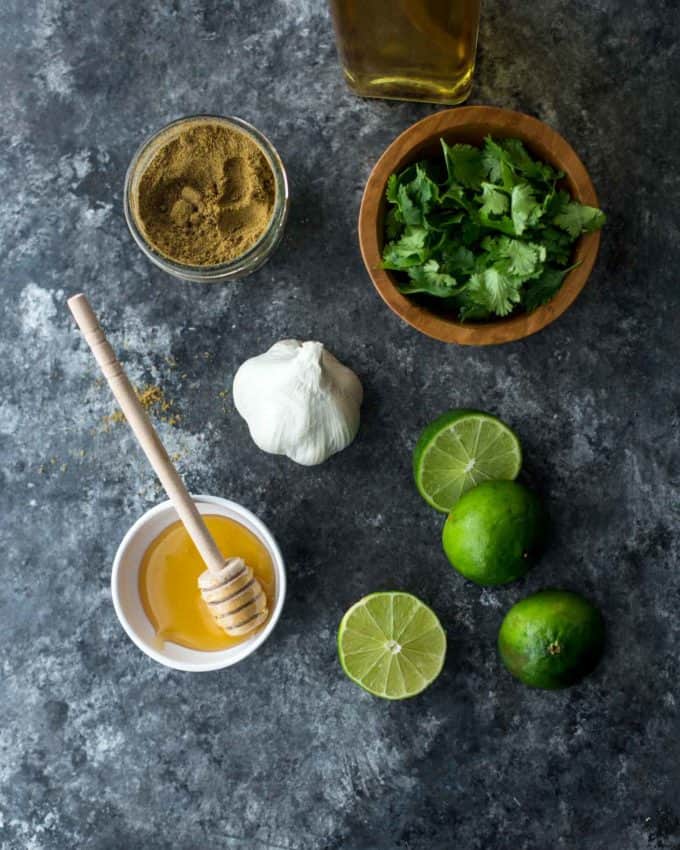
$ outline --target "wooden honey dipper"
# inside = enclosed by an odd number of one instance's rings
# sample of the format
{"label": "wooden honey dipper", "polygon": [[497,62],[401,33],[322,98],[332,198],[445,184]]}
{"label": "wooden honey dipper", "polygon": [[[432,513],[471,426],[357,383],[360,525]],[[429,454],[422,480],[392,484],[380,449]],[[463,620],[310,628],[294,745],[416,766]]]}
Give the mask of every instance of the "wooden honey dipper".
{"label": "wooden honey dipper", "polygon": [[225,558],[220,552],[192,498],[189,494],[105,335],[85,295],[79,293],[68,300],[68,306],[96,359],[131,429],[148,459],[207,568],[197,580],[202,597],[217,622],[228,635],[236,637],[248,634],[264,623],[268,615],[267,600],[260,584],[250,567],[240,558]]}

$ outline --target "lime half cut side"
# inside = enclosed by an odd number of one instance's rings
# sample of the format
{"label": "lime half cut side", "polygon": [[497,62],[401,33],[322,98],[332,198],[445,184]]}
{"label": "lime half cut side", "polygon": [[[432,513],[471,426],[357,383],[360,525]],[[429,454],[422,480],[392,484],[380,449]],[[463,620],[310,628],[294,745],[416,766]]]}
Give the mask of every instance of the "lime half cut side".
{"label": "lime half cut side", "polygon": [[522,461],[521,445],[516,434],[496,416],[473,410],[452,410],[439,417],[423,430],[414,450],[413,469],[416,486],[424,500],[438,511],[448,513],[464,493],[482,482],[492,480],[514,480],[520,472]]}
{"label": "lime half cut side", "polygon": [[338,634],[338,652],[341,665],[350,679],[375,696],[395,700],[411,697],[421,692],[437,678],[443,666],[446,652],[446,637],[438,619],[432,610],[413,595],[403,592],[381,592],[368,595],[357,602],[346,612],[340,624]]}

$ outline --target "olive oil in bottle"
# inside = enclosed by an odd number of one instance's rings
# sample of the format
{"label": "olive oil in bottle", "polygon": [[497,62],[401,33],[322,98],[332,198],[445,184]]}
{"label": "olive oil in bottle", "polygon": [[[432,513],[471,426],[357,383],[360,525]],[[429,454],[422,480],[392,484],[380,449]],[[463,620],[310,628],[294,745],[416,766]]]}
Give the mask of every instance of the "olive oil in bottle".
{"label": "olive oil in bottle", "polygon": [[331,9],[335,27],[337,44],[346,80],[353,91],[362,96],[426,101],[453,104],[462,102],[469,95],[474,68],[481,0],[331,0]]}

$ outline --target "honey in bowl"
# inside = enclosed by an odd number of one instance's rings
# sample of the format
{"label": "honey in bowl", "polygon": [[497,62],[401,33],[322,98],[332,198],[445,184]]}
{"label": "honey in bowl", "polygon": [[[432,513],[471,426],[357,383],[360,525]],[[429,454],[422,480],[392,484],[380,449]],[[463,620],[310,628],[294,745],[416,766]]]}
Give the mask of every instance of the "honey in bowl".
{"label": "honey in bowl", "polygon": [[[252,637],[252,633],[238,637],[228,636],[214,619],[200,595],[197,578],[205,569],[205,564],[181,523],[175,522],[158,535],[150,545],[143,558],[139,575],[139,588],[142,605],[159,641],[170,641],[193,650],[210,651],[222,650],[235,646]],[[252,569],[266,596],[270,613],[273,607],[275,588],[275,574],[269,551],[256,535],[239,522],[220,515],[208,515],[203,517],[222,554],[226,557],[241,557]]]}

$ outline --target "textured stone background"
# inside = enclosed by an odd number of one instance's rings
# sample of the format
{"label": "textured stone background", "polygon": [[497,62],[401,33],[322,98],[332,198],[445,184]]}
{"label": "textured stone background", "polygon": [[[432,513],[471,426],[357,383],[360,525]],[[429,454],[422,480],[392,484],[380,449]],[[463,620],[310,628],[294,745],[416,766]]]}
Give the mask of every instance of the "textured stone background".
{"label": "textured stone background", "polygon": [[[489,350],[459,349],[428,340],[399,322],[376,297],[360,262],[354,230],[360,193],[373,161],[395,135],[434,107],[358,100],[342,86],[326,5],[316,0],[96,0],[4,0],[0,5],[0,298],[1,626],[0,843],[1,850],[249,848],[375,850],[676,850],[680,845],[678,700],[680,459],[678,440],[679,190],[680,15],[675,0],[485,0],[479,68],[472,101],[524,109],[565,133],[586,161],[610,218],[596,272],[575,306],[550,329],[527,341]],[[232,497],[259,513],[279,538],[289,565],[290,595],[281,623],[266,647],[234,670],[194,677],[159,668],[132,646],[115,619],[108,586],[112,555],[129,524],[162,496],[125,427],[104,425],[114,406],[64,308],[67,295],[83,287],[90,295],[135,381],[162,383],[181,421],[160,426],[192,489]],[[120,204],[124,170],[141,137],[173,118],[199,110],[238,114],[259,126],[276,142],[291,174],[292,208],[285,240],[272,262],[247,280],[224,286],[180,285],[147,263],[127,233]],[[409,455],[419,429],[445,407],[468,404],[496,411],[518,429],[526,448],[526,478],[547,496],[554,519],[553,546],[530,577],[506,589],[485,592],[458,579],[442,557],[438,541],[441,519],[421,501],[410,482]],[[362,429],[352,448],[312,471],[257,451],[225,393],[241,360],[290,335],[320,339],[359,373],[367,390]],[[382,588],[406,588],[433,604],[448,630],[450,649],[444,673],[429,692],[403,705],[377,701],[347,681],[336,662],[334,635],[341,613],[363,593]],[[551,584],[581,590],[603,607],[610,632],[606,656],[595,676],[565,693],[539,693],[520,687],[501,669],[493,643],[506,608],[527,593]]]}

